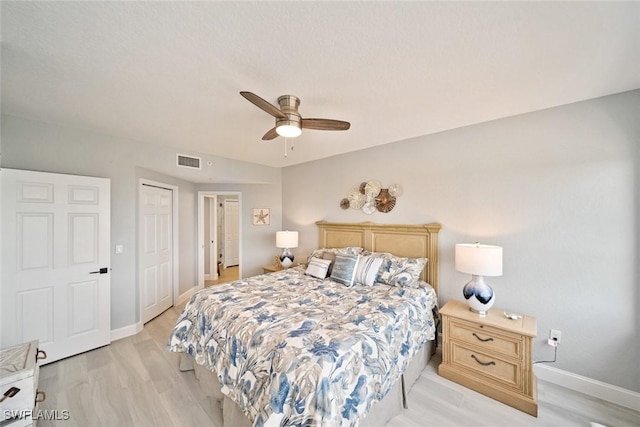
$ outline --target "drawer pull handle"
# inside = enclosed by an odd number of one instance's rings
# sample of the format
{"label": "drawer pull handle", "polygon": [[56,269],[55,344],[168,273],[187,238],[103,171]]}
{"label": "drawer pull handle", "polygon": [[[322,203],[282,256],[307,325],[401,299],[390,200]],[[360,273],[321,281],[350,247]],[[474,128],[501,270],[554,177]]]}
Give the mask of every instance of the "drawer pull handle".
{"label": "drawer pull handle", "polygon": [[37,390],[36,394],[35,403],[40,403],[44,402],[46,398],[46,394],[45,391]]}
{"label": "drawer pull handle", "polygon": [[476,356],[472,354],[471,357],[479,364],[483,366],[488,366],[495,365],[497,364],[493,361],[487,362],[481,362]]}
{"label": "drawer pull handle", "polygon": [[479,340],[479,341],[484,342],[488,342],[493,341],[493,338],[488,338],[484,339],[480,337],[479,337],[475,332],[471,334]]}
{"label": "drawer pull handle", "polygon": [[7,399],[7,398],[11,398],[15,396],[20,390],[19,388],[15,387],[10,387],[0,398],[0,403]]}
{"label": "drawer pull handle", "polygon": [[45,351],[40,349],[38,349],[36,355],[36,361],[46,359],[47,357],[47,355]]}

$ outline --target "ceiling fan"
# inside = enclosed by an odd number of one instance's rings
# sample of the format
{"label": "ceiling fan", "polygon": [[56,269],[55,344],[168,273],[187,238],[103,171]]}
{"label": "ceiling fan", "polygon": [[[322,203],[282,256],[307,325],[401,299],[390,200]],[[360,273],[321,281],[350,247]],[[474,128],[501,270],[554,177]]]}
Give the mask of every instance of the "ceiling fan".
{"label": "ceiling fan", "polygon": [[239,93],[249,101],[277,119],[275,127],[266,132],[261,140],[272,140],[279,136],[291,138],[299,136],[302,132],[302,129],[329,130],[347,130],[351,127],[349,122],[339,120],[311,118],[310,119],[302,118],[298,111],[298,107],[300,104],[300,99],[292,95],[283,95],[278,98],[279,108],[251,92],[243,91]]}

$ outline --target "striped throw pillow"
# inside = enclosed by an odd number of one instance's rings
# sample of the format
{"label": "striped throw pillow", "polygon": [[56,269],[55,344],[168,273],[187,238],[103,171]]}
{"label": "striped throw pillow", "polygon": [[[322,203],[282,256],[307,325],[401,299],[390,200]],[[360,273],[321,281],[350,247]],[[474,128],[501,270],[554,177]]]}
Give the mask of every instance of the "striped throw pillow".
{"label": "striped throw pillow", "polygon": [[314,257],[312,257],[309,261],[306,269],[305,274],[321,279],[326,279],[328,270],[331,264],[331,260],[327,260]]}
{"label": "striped throw pillow", "polygon": [[379,269],[382,264],[383,259],[379,257],[363,256],[359,256],[358,260],[356,273],[355,278],[355,283],[364,285],[368,286],[372,286],[375,282],[377,274]]}

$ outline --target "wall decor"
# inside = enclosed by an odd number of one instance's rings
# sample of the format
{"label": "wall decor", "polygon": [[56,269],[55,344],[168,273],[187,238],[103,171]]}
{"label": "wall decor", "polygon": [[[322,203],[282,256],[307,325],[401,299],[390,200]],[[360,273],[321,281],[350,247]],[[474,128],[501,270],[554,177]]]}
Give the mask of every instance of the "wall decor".
{"label": "wall decor", "polygon": [[254,208],[252,218],[252,225],[270,225],[270,208]]}
{"label": "wall decor", "polygon": [[343,209],[360,209],[367,214],[371,214],[377,211],[383,213],[388,213],[395,207],[397,198],[401,192],[401,186],[398,184],[391,184],[387,188],[383,188],[380,182],[376,180],[372,180],[362,183],[351,188],[346,198],[341,199],[340,206]]}

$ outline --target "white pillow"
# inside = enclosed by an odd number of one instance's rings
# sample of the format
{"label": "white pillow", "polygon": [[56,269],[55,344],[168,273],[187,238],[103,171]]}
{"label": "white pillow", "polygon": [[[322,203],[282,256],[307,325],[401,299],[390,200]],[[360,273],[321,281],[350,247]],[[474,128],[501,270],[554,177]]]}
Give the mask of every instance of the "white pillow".
{"label": "white pillow", "polygon": [[358,263],[358,257],[339,254],[336,254],[336,259],[332,269],[332,272],[330,278],[349,287],[353,285]]}
{"label": "white pillow", "polygon": [[379,257],[363,256],[359,256],[358,259],[357,268],[355,278],[355,283],[364,285],[369,286],[373,286],[377,275],[381,265],[382,265],[383,259]]}
{"label": "white pillow", "polygon": [[327,277],[327,273],[332,261],[314,257],[312,257],[309,261],[306,269],[305,274],[321,279],[325,279]]}

